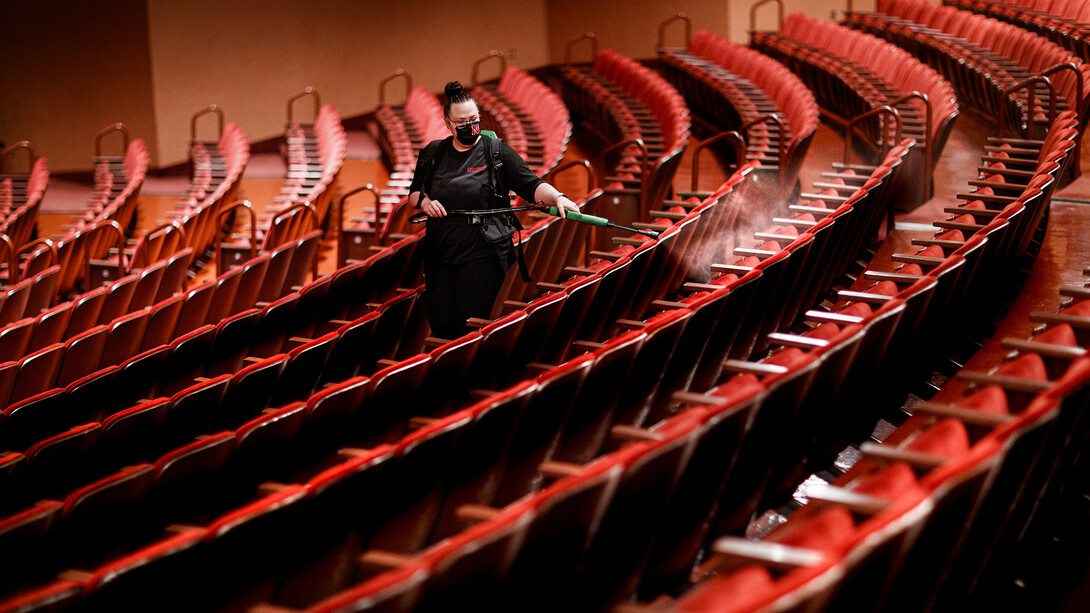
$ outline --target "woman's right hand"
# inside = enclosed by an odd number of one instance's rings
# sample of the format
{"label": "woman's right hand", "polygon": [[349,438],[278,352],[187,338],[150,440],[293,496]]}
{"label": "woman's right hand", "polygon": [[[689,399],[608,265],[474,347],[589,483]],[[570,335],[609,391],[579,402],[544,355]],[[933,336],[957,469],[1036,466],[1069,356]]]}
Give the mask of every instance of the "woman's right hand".
{"label": "woman's right hand", "polygon": [[447,215],[447,213],[445,209],[439,201],[428,198],[425,197],[420,209],[430,217],[443,217]]}

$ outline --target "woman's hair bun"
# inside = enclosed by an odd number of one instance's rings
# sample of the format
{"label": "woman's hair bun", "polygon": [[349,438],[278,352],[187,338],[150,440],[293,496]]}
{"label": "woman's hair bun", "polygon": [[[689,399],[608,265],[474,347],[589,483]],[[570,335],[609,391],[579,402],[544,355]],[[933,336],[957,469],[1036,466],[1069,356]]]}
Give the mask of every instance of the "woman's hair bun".
{"label": "woman's hair bun", "polygon": [[445,89],[445,96],[449,99],[463,93],[463,88],[462,84],[458,81],[451,81],[446,84]]}

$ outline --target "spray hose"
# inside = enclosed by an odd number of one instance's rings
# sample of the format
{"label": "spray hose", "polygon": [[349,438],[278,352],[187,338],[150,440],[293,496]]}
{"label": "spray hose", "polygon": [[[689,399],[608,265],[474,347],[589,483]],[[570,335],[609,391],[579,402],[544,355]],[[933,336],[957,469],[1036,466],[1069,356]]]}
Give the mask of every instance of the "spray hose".
{"label": "spray hose", "polygon": [[[617,224],[605,218],[577,212],[566,211],[566,219],[598,227],[619,229],[639,234],[653,238],[658,238],[660,232],[654,230],[633,228]],[[533,210],[539,211],[554,216],[559,216],[559,212],[556,206],[532,205],[497,209],[490,209],[470,211],[451,210],[447,214],[452,214],[472,216],[491,215]],[[410,222],[415,224],[425,222],[428,218],[427,213],[419,213],[410,218]]]}

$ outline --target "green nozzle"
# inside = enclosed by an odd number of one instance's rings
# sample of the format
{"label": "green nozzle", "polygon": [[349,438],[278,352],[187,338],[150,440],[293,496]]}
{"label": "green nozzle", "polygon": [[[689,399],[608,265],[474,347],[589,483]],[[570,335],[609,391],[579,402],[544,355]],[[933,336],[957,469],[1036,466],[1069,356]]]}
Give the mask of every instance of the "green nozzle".
{"label": "green nozzle", "polygon": [[[603,228],[609,227],[609,220],[605,218],[576,212],[568,211],[566,215],[567,219]],[[555,216],[559,216],[558,208],[554,206],[549,208],[547,212],[551,215]]]}

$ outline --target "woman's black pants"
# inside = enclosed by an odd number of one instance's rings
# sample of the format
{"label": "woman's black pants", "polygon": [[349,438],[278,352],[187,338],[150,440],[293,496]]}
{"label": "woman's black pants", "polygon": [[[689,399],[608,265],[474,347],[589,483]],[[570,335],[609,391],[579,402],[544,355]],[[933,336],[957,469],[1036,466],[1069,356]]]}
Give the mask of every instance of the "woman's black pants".
{"label": "woman's black pants", "polygon": [[495,257],[483,257],[459,264],[448,264],[434,259],[426,264],[425,281],[426,310],[432,336],[451,340],[467,334],[471,329],[466,323],[467,318],[490,318],[494,304],[505,278],[506,274]]}

